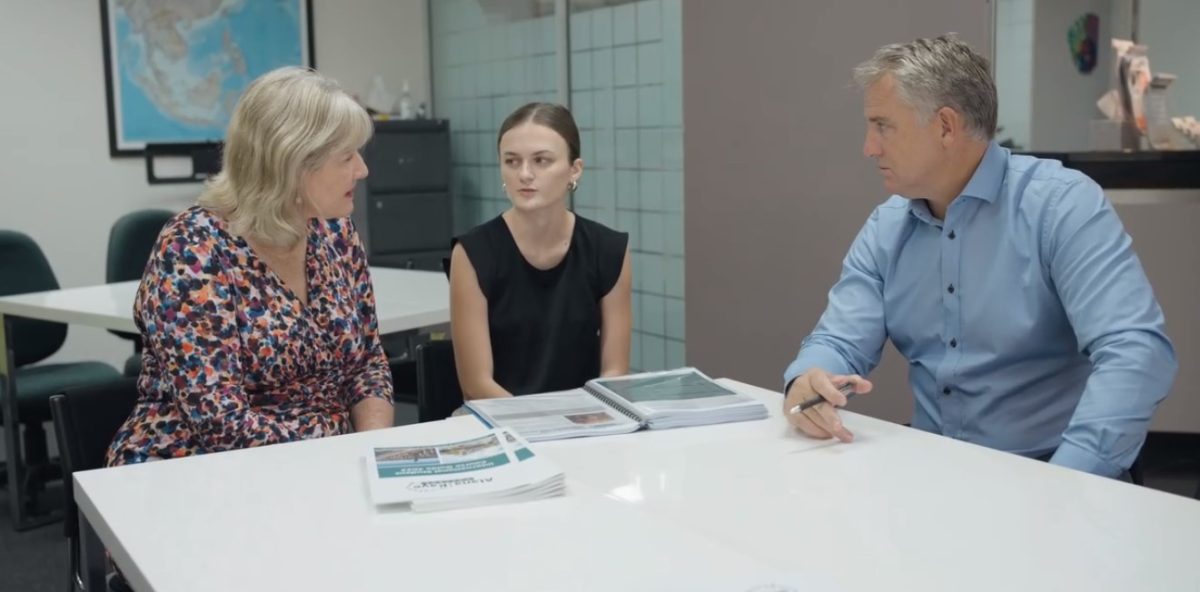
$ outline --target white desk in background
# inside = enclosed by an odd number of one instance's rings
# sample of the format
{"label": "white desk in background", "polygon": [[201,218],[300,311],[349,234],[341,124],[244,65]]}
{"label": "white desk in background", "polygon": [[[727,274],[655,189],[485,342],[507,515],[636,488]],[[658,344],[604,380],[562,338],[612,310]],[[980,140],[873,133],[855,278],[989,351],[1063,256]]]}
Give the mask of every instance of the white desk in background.
{"label": "white desk in background", "polygon": [[[137,333],[133,319],[133,303],[139,281],[129,281],[109,284],[0,297],[0,314]],[[396,333],[449,322],[448,282],[443,272],[423,271],[373,267],[370,270],[375,294],[380,330],[383,334]]]}
{"label": "white desk in background", "polygon": [[[4,317],[11,316],[89,326],[105,329],[137,333],[133,318],[133,304],[139,281],[129,281],[109,284],[0,297],[0,372],[3,376],[5,398],[3,410],[7,459],[16,458],[16,401],[6,394],[12,392],[13,383],[9,380],[7,332],[4,328]],[[449,322],[449,303],[448,282],[444,273],[438,272],[372,267],[370,271],[376,300],[376,312],[381,334],[402,333]],[[10,485],[10,510],[15,524],[23,523],[24,503],[19,463],[7,462],[7,472]]]}
{"label": "white desk in background", "polygon": [[780,395],[726,379],[723,383],[763,399],[773,415],[762,421],[542,443],[535,446],[567,471],[567,498],[429,514],[380,513],[369,502],[362,458],[369,446],[436,441],[484,429],[470,417],[338,437],[76,474],[75,492],[79,507],[136,590],[154,590],[744,590],[773,581],[797,590],[1200,590],[1194,554],[1200,530],[1200,502],[982,448],[851,413],[844,419],[858,439],[849,445],[809,440],[792,431],[780,414]]}

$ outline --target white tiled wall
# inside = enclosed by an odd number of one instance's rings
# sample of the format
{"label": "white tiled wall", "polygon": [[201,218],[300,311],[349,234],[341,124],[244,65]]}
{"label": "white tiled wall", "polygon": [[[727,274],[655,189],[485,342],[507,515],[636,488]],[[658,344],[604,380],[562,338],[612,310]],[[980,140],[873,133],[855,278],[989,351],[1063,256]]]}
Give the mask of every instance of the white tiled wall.
{"label": "white tiled wall", "polygon": [[658,369],[684,365],[683,218],[682,176],[683,172],[681,0],[644,0],[575,12],[570,17],[571,102],[584,139],[585,176],[574,201],[577,213],[630,233],[634,272],[634,325],[632,366],[639,369]]}
{"label": "white tiled wall", "polygon": [[501,186],[496,147],[496,134],[504,118],[527,101],[555,101],[558,80],[555,61],[555,21],[553,15],[525,18],[503,14],[501,2],[481,2],[474,0],[439,0],[431,3],[432,72],[435,116],[451,120],[452,190],[455,195],[455,231],[462,232],[504,211],[509,205]]}
{"label": "white tiled wall", "polygon": [[1034,0],[999,0],[997,6],[996,29],[996,52],[994,68],[998,95],[998,125],[1003,128],[997,135],[998,140],[1011,139],[1017,147],[1029,149],[1033,71],[1033,32]]}
{"label": "white tiled wall", "polygon": [[[1111,80],[1112,54],[1110,40],[1112,36],[1111,0],[1035,0],[1034,5],[1034,25],[1032,50],[1036,60],[1033,64],[1030,140],[1033,149],[1051,151],[1084,150],[1090,147],[1090,122],[1103,117],[1095,103],[1109,88]],[[1099,37],[1097,63],[1092,73],[1081,73],[1074,65],[1067,40],[1067,31],[1077,19],[1089,13],[1099,17]]]}
{"label": "white tiled wall", "polygon": [[1169,90],[1170,107],[1173,115],[1192,115],[1200,118],[1200,50],[1197,34],[1200,29],[1200,0],[1140,0],[1139,29],[1139,42],[1148,45],[1152,71],[1177,74],[1178,78]]}

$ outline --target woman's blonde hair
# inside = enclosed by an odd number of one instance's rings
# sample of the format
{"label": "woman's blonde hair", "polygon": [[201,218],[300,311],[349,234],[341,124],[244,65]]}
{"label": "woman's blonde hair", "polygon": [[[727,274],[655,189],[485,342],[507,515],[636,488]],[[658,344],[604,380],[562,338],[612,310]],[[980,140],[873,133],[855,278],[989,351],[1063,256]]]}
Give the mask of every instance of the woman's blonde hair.
{"label": "woman's blonde hair", "polygon": [[331,155],[358,149],[370,138],[373,128],[369,115],[335,81],[312,70],[296,67],[285,67],[271,71],[252,82],[240,99],[231,118],[224,145],[222,171],[211,179],[199,199],[199,203],[224,218],[236,234],[255,238],[276,246],[289,246],[307,235],[304,217],[297,214],[304,211],[303,174],[317,168]]}

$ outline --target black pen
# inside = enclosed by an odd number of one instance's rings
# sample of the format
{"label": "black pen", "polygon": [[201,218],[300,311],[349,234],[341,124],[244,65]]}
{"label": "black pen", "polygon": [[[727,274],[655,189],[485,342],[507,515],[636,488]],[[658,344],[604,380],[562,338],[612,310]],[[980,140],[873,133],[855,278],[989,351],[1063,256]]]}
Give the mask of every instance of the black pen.
{"label": "black pen", "polygon": [[[819,396],[815,398],[807,400],[799,404],[794,406],[789,410],[789,414],[793,414],[801,412],[822,403],[828,402],[825,398]],[[837,389],[850,400],[855,394],[855,388],[853,383],[845,383]]]}

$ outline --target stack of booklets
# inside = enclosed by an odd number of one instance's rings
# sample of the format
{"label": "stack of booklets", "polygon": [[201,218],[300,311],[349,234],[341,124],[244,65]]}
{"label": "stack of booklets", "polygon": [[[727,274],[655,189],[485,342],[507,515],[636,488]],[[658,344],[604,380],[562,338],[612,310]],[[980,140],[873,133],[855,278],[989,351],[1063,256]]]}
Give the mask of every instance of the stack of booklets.
{"label": "stack of booklets", "polygon": [[532,442],[586,436],[628,433],[642,428],[659,429],[762,419],[768,416],[767,408],[754,398],[720,385],[693,367],[673,370],[643,373],[625,376],[593,379],[580,389],[540,394],[468,401],[465,405],[488,425],[510,427]]}
{"label": "stack of booklets", "polygon": [[372,448],[368,456],[369,484],[372,501],[377,505],[407,504],[413,511],[438,511],[482,505],[525,501],[562,495],[565,489],[563,472],[550,460],[537,454],[521,436],[506,428],[500,428],[468,440],[413,446]]}

